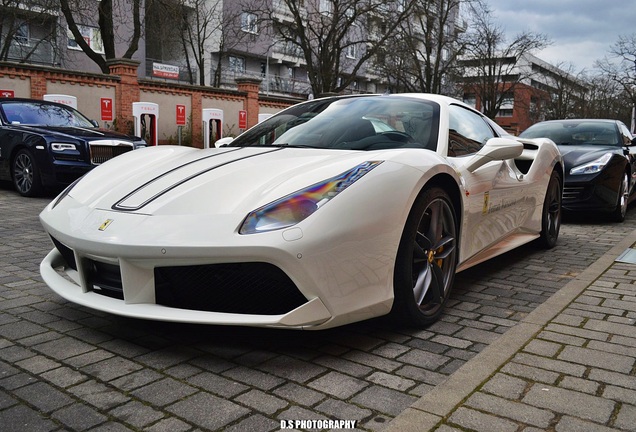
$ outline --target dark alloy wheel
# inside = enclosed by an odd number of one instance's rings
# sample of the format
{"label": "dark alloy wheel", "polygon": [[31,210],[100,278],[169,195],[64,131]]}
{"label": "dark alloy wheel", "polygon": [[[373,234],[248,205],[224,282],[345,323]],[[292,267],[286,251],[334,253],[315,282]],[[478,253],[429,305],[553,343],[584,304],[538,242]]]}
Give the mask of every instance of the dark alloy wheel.
{"label": "dark alloy wheel", "polygon": [[624,173],[622,177],[619,185],[618,194],[618,198],[616,206],[612,214],[611,219],[616,222],[623,222],[625,219],[628,205],[629,193],[629,178],[627,173]]}
{"label": "dark alloy wheel", "polygon": [[16,189],[21,195],[31,197],[39,195],[42,190],[40,176],[37,165],[32,153],[28,150],[22,148],[16,155],[12,162],[12,176],[14,185]]}
{"label": "dark alloy wheel", "polygon": [[542,220],[541,231],[539,241],[542,246],[549,249],[556,245],[560,231],[562,215],[562,183],[561,176],[557,171],[553,171],[550,178],[547,189],[543,205],[542,214]]}
{"label": "dark alloy wheel", "polygon": [[420,327],[430,325],[439,318],[450,295],[457,266],[458,248],[456,215],[451,201],[447,193],[437,186],[424,191],[418,198],[409,215],[401,240],[397,256],[394,280],[395,299],[392,312],[395,318],[404,323]]}

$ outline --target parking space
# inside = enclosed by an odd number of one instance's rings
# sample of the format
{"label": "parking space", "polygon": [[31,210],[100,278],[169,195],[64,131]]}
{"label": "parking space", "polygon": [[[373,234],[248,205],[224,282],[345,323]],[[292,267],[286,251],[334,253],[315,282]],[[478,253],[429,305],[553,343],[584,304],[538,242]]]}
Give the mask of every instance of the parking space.
{"label": "parking space", "polygon": [[36,217],[52,197],[25,200],[6,186],[0,188],[0,395],[0,421],[3,430],[125,430],[174,431],[209,430],[268,431],[281,429],[281,421],[331,419],[356,421],[357,430],[382,430],[386,424],[504,333],[590,265],[636,227],[636,215],[632,209],[624,223],[569,221],[563,227],[557,248],[547,251],[528,245],[458,275],[451,304],[440,322],[423,330],[396,327],[384,318],[319,332],[310,332],[176,324],[129,319],[97,312],[67,302],[49,290],[39,276],[38,264],[52,246]]}

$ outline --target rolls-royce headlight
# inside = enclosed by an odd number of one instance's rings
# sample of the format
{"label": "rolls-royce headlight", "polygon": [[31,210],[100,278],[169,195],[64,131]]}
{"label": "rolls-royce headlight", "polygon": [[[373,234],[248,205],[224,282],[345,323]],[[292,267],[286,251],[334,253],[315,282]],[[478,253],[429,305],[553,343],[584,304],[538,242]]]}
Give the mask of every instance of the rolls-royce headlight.
{"label": "rolls-royce headlight", "polygon": [[68,150],[73,151],[77,150],[75,144],[69,143],[52,143],[51,145],[51,149],[56,152],[62,152]]}
{"label": "rolls-royce headlight", "polygon": [[595,160],[578,166],[574,167],[570,170],[570,174],[573,175],[592,174],[600,172],[607,164],[610,160],[612,156],[612,153],[607,153]]}
{"label": "rolls-royce headlight", "polygon": [[253,211],[248,214],[239,231],[240,234],[251,234],[281,229],[292,226],[302,221],[380,164],[383,161],[367,161],[341,174],[293,193]]}

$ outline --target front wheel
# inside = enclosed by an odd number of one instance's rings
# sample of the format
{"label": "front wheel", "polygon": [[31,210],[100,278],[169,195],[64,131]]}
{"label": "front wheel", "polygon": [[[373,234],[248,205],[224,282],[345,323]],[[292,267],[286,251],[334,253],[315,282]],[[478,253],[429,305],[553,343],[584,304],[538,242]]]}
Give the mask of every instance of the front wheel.
{"label": "front wheel", "polygon": [[407,219],[398,250],[394,275],[394,291],[395,297],[392,312],[393,316],[403,323],[420,327],[430,325],[439,318],[450,295],[457,266],[458,249],[456,214],[448,194],[440,188],[433,187],[426,190],[418,197]]}
{"label": "front wheel", "polygon": [[31,197],[39,195],[42,191],[42,187],[39,170],[33,154],[29,150],[21,149],[18,152],[12,162],[11,166],[13,183],[17,191],[23,196]]}
{"label": "front wheel", "polygon": [[629,178],[627,173],[624,173],[622,177],[618,188],[617,201],[616,207],[612,213],[611,219],[616,222],[623,222],[625,219],[628,205],[629,193]]}
{"label": "front wheel", "polygon": [[548,184],[542,210],[542,219],[540,239],[539,240],[542,246],[549,249],[554,247],[557,242],[560,230],[562,214],[562,182],[560,174],[556,171],[553,171]]}

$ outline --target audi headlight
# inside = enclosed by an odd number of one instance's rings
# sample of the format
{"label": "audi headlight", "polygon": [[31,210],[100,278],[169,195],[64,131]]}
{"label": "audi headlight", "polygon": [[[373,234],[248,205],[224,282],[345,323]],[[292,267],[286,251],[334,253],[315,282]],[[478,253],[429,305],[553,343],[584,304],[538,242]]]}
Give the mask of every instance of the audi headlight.
{"label": "audi headlight", "polygon": [[367,161],[341,174],[293,193],[253,211],[248,214],[239,231],[240,234],[251,234],[281,229],[292,226],[302,221],[380,164],[382,161]]}
{"label": "audi headlight", "polygon": [[600,172],[607,164],[610,160],[612,156],[612,153],[607,153],[599,158],[593,161],[574,167],[570,170],[570,174],[573,175],[592,174]]}

